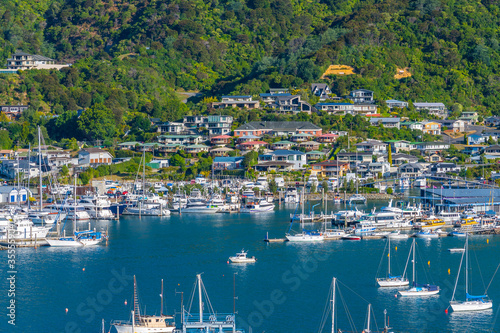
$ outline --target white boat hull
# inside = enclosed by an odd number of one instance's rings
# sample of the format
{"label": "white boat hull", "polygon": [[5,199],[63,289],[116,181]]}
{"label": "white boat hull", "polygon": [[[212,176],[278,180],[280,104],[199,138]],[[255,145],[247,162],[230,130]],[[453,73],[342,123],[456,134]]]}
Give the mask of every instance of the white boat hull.
{"label": "white boat hull", "polygon": [[387,237],[391,239],[408,239],[409,237],[409,235],[407,234],[399,234],[395,235],[393,234],[389,234]]}
{"label": "white boat hull", "polygon": [[422,297],[435,295],[439,293],[439,289],[437,290],[428,290],[424,288],[420,289],[413,288],[403,291],[398,291],[399,295],[407,297]]}
{"label": "white boat hull", "polygon": [[240,259],[238,258],[230,257],[229,259],[231,262],[232,263],[255,263],[257,259],[253,258]]}
{"label": "white boat hull", "polygon": [[250,208],[242,208],[240,209],[240,213],[256,213],[265,212],[269,212],[274,210],[274,206],[268,206],[268,207]]}
{"label": "white boat hull", "polygon": [[428,239],[437,238],[439,237],[439,234],[423,234],[417,233],[416,236],[418,238],[424,238]]}
{"label": "white boat hull", "polygon": [[300,234],[298,235],[286,235],[287,240],[291,242],[317,242],[322,241],[324,240],[324,236],[320,235],[311,235],[303,234],[305,235]]}
{"label": "white boat hull", "polygon": [[480,300],[474,300],[476,301],[454,302],[450,302],[450,304],[454,312],[476,311],[480,311],[490,309],[492,308],[492,301],[486,301],[484,302]]}
{"label": "white boat hull", "polygon": [[53,247],[79,247],[83,246],[83,244],[73,239],[63,240],[65,239],[48,239],[46,240],[49,245]]}
{"label": "white boat hull", "polygon": [[392,288],[407,286],[409,285],[409,281],[406,279],[393,279],[389,278],[385,279],[383,278],[379,278],[381,279],[377,279],[377,282],[380,287],[394,287]]}
{"label": "white boat hull", "polygon": [[[170,333],[174,331],[175,327],[161,327],[157,328],[151,327],[145,327],[135,326],[133,332],[136,333]],[[126,325],[122,324],[124,325],[114,325],[114,326],[118,333],[131,333],[132,331],[132,325]]]}

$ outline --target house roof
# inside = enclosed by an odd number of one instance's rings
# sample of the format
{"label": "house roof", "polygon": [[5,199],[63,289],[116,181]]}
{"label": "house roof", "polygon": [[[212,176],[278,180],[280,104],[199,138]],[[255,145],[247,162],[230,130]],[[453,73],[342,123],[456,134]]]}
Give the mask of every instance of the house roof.
{"label": "house roof", "polygon": [[215,136],[211,138],[213,139],[228,139],[232,138],[231,136],[227,135],[218,135],[220,136]]}
{"label": "house roof", "polygon": [[301,129],[303,130],[308,129],[318,130],[322,128],[309,122],[303,121],[253,121],[243,125],[235,130],[261,130],[266,129],[271,130],[294,131]]}
{"label": "house roof", "polygon": [[357,89],[352,91],[351,90],[351,94],[355,92],[359,92],[357,91],[363,92],[367,92],[372,93],[374,92],[366,89]]}
{"label": "house roof", "polygon": [[188,148],[193,148],[191,149],[200,148],[209,148],[208,146],[201,144],[192,144],[194,145],[189,145],[185,147]]}
{"label": "house roof", "polygon": [[397,100],[391,99],[390,100],[386,100],[386,103],[408,103],[406,102]]}
{"label": "house roof", "polygon": [[318,138],[330,137],[334,138],[332,137],[338,137],[339,135],[331,133],[324,133],[326,134],[319,135]]}
{"label": "house roof", "polygon": [[295,134],[291,137],[312,137],[314,136],[308,133],[298,133],[296,134]]}
{"label": "house roof", "polygon": [[222,96],[222,98],[250,98],[253,96],[249,95],[226,95]]}
{"label": "house roof", "polygon": [[371,124],[372,123],[376,123],[380,122],[385,123],[398,123],[400,122],[400,118],[395,118],[384,117],[380,118],[372,118],[369,120]]}
{"label": "house roof", "polygon": [[95,148],[96,147],[92,148],[85,148],[80,151],[84,151],[90,153],[109,153],[109,152],[104,150],[100,148]]}
{"label": "house roof", "polygon": [[438,103],[420,102],[416,102],[412,104],[415,106],[430,107],[443,107],[445,106],[444,103]]}
{"label": "house roof", "polygon": [[117,145],[122,146],[127,146],[131,145],[134,146],[138,144],[140,144],[140,142],[133,141],[131,142],[124,142]]}
{"label": "house roof", "polygon": [[289,162],[283,161],[264,161],[258,163],[257,166],[291,166],[294,164]]}
{"label": "house roof", "polygon": [[326,155],[326,153],[321,151],[317,151],[315,150],[313,151],[307,152],[306,155]]}
{"label": "house roof", "polygon": [[417,163],[405,163],[407,164],[402,164],[402,165],[398,167],[400,168],[404,168],[409,167],[416,168],[420,170],[424,169],[424,168],[421,164]]}
{"label": "house roof", "polygon": [[313,141],[308,141],[304,142],[298,143],[299,147],[301,145],[318,145],[319,147],[320,143]]}
{"label": "house roof", "polygon": [[352,103],[343,103],[345,102],[341,103],[330,102],[326,103],[317,103],[316,106],[333,106],[350,105],[355,105]]}
{"label": "house roof", "polygon": [[249,134],[251,135],[247,135],[239,137],[241,139],[258,139],[261,137],[253,135]]}
{"label": "house roof", "polygon": [[268,144],[267,142],[263,141],[250,141],[242,143],[239,145],[251,145],[264,144]]}
{"label": "house roof", "polygon": [[31,54],[20,51],[16,52],[12,55],[15,56],[31,56]]}
{"label": "house roof", "polygon": [[226,152],[233,151],[233,149],[228,147],[217,147],[219,148],[214,148],[209,151],[213,152]]}
{"label": "house roof", "polygon": [[33,60],[38,61],[53,61],[55,60],[41,55],[33,55]]}
{"label": "house roof", "polygon": [[295,143],[290,141],[284,140],[285,141],[280,141],[272,143],[273,145],[280,144],[284,145],[287,144],[285,145],[291,144],[289,145],[294,145]]}
{"label": "house roof", "polygon": [[258,95],[261,97],[266,97],[277,96],[275,97],[284,96],[291,96],[291,94],[289,93],[282,93],[278,94],[274,93],[262,93]]}
{"label": "house roof", "polygon": [[215,162],[213,163],[221,163],[234,162],[232,163],[237,162],[244,159],[245,158],[241,156],[237,156],[235,157],[215,157],[213,161]]}
{"label": "house roof", "polygon": [[302,155],[306,154],[300,151],[292,150],[277,150],[270,152],[264,155],[278,155],[282,156],[287,155]]}
{"label": "house roof", "polygon": [[313,164],[314,165],[331,166],[337,166],[350,165],[348,164],[350,163],[336,160],[328,160],[326,161],[325,161]]}

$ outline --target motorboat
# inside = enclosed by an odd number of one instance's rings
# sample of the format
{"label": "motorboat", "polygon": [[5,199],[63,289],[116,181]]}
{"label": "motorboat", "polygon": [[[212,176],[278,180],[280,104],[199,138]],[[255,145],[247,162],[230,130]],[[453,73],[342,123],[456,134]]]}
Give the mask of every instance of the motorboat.
{"label": "motorboat", "polygon": [[264,199],[255,199],[247,203],[240,209],[240,213],[249,213],[268,212],[273,211],[275,207],[274,203],[271,203]]}
{"label": "motorboat", "polygon": [[424,238],[428,239],[437,238],[439,237],[439,234],[430,230],[431,231],[421,231],[415,234],[415,237],[420,238]]}
{"label": "motorboat", "polygon": [[11,220],[10,225],[7,225],[0,230],[0,239],[11,239],[9,238],[18,239],[44,239],[48,233],[52,226],[37,226],[32,223],[27,217],[23,216],[12,216],[10,220]]}
{"label": "motorboat", "polygon": [[310,187],[313,186],[317,187],[319,183],[317,176],[311,174],[308,179],[306,185],[306,186]]}
{"label": "motorboat", "polygon": [[361,236],[352,234],[348,234],[342,237],[340,238],[343,240],[361,240]]}
{"label": "motorboat", "polygon": [[449,233],[449,236],[458,237],[466,237],[466,233],[457,231],[453,231]]}
{"label": "motorboat", "polygon": [[349,204],[356,203],[361,203],[366,204],[366,197],[360,194],[353,194],[349,199]]}
{"label": "motorboat", "polygon": [[242,251],[238,253],[234,256],[229,257],[229,261],[232,263],[254,263],[256,262],[256,258],[254,256],[250,257],[247,256],[248,251],[244,251],[244,249],[242,249]]}
{"label": "motorboat", "polygon": [[284,201],[286,202],[284,203],[297,203],[300,201],[300,197],[298,192],[296,188],[292,187],[290,187],[286,189]]}
{"label": "motorboat", "polygon": [[458,212],[453,212],[441,211],[437,214],[437,218],[438,218],[442,220],[447,224],[453,224],[461,220],[461,214]]}
{"label": "motorboat", "polygon": [[394,231],[393,231],[386,236],[386,237],[394,240],[395,239],[408,239],[409,237],[409,235],[404,233],[402,233],[398,230]]}
{"label": "motorboat", "polygon": [[447,250],[451,253],[461,253],[465,251],[465,249],[463,248],[451,248]]}
{"label": "motorboat", "polygon": [[445,225],[446,223],[441,219],[437,218],[433,217],[435,218],[431,218],[422,220],[422,223],[420,227],[423,230],[434,230],[439,228]]}

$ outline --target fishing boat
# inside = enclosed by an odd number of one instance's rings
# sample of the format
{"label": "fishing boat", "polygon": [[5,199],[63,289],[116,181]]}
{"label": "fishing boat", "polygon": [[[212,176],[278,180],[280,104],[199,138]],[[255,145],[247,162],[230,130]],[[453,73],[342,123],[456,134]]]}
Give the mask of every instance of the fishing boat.
{"label": "fishing boat", "polygon": [[[469,295],[469,255],[468,256],[469,248],[469,238],[467,234],[464,249],[461,260],[453,293],[452,298],[450,302],[453,311],[457,312],[476,311],[480,311],[484,310],[491,309],[493,304],[486,294],[477,296]],[[456,301],[455,296],[456,292],[464,257],[465,255],[465,301]]]}
{"label": "fishing boat", "polygon": [[438,294],[440,290],[439,286],[427,284],[418,284],[416,281],[416,271],[415,267],[416,263],[416,258],[415,254],[416,250],[415,246],[416,244],[415,239],[413,239],[411,250],[410,250],[413,254],[412,264],[413,268],[412,286],[410,289],[402,291],[398,291],[398,294],[402,296],[416,297],[429,296]]}
{"label": "fishing boat", "polygon": [[134,293],[133,297],[134,301],[134,309],[132,312],[131,321],[112,321],[110,325],[114,326],[118,333],[128,333],[132,332],[137,333],[172,333],[175,329],[174,316],[168,316],[163,314],[163,281],[162,279],[161,295],[160,293],[161,301],[161,308],[160,315],[151,315],[141,314],[137,289],[137,285],[135,275],[134,276]]}
{"label": "fishing boat", "polygon": [[256,262],[256,258],[254,256],[250,257],[247,256],[248,251],[244,251],[244,249],[242,249],[242,251],[238,253],[234,256],[229,257],[229,261],[232,263],[254,263]]}
{"label": "fishing boat", "polygon": [[[402,276],[395,276],[391,275],[391,263],[390,242],[391,238],[389,237],[388,236],[387,249],[388,249],[387,253],[388,261],[387,276],[383,278],[377,278],[376,280],[379,286],[382,287],[397,287],[408,286],[409,282],[407,278],[405,278],[406,268],[406,266]],[[384,252],[383,256],[384,254],[385,256],[385,250]]]}

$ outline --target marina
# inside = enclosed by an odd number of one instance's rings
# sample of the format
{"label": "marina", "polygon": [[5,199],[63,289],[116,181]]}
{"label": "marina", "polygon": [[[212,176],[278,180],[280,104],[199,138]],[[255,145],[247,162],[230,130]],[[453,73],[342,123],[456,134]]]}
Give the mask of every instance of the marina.
{"label": "marina", "polygon": [[[119,221],[104,220],[91,222],[91,228],[109,229],[109,245],[75,248],[59,248],[47,247],[18,249],[18,275],[20,283],[18,299],[26,311],[39,313],[41,319],[36,324],[21,315],[18,324],[33,332],[40,324],[54,331],[63,331],[68,323],[87,331],[99,331],[102,318],[108,331],[112,320],[125,319],[132,309],[132,274],[140,281],[141,302],[148,304],[147,313],[159,315],[158,282],[163,278],[165,285],[165,313],[174,315],[176,323],[181,323],[181,302],[187,303],[187,298],[192,288],[193,277],[202,272],[214,306],[226,312],[236,306],[236,325],[246,330],[275,332],[308,330],[309,323],[302,322],[291,324],[292,317],[299,315],[321,319],[316,305],[324,301],[325,289],[334,276],[371,303],[374,315],[380,319],[385,308],[390,315],[392,332],[420,331],[423,326],[426,332],[457,332],[464,326],[487,330],[500,328],[494,314],[498,309],[498,276],[494,276],[500,250],[500,238],[494,235],[470,236],[470,245],[482,262],[481,269],[486,285],[493,276],[492,288],[487,293],[493,301],[493,314],[478,314],[473,318],[460,318],[444,312],[450,300],[461,256],[449,253],[448,248],[463,248],[463,237],[440,237],[436,239],[416,239],[424,261],[418,264],[419,274],[430,273],[441,289],[439,295],[419,300],[418,304],[410,300],[394,298],[395,291],[388,288],[377,288],[374,282],[380,257],[387,243],[385,239],[364,239],[353,242],[339,241],[305,242],[262,242],[266,235],[283,236],[289,227],[289,217],[294,208],[277,205],[275,213],[257,214],[178,214],[162,217],[121,216]],[[127,288],[117,293],[111,293],[112,299],[88,322],[89,318],[76,309],[91,310],[86,298],[102,297],[109,283],[117,276],[125,276]],[[391,265],[398,273],[403,271],[411,243],[410,239],[394,239],[391,243]],[[257,263],[250,265],[227,265],[227,257],[243,247],[259,259]],[[407,316],[421,307],[436,313],[428,320],[408,320]],[[259,304],[268,306],[275,289],[284,292],[278,303],[272,303],[274,310],[265,317]],[[350,292],[349,302],[352,311],[366,312],[366,303]],[[383,208],[388,202],[371,202],[371,207]],[[349,327],[348,323],[339,318],[340,327]],[[364,316],[360,316],[358,325],[362,326]],[[321,230],[322,224],[316,224],[313,228]],[[31,286],[29,290],[24,288],[27,284]]]}

